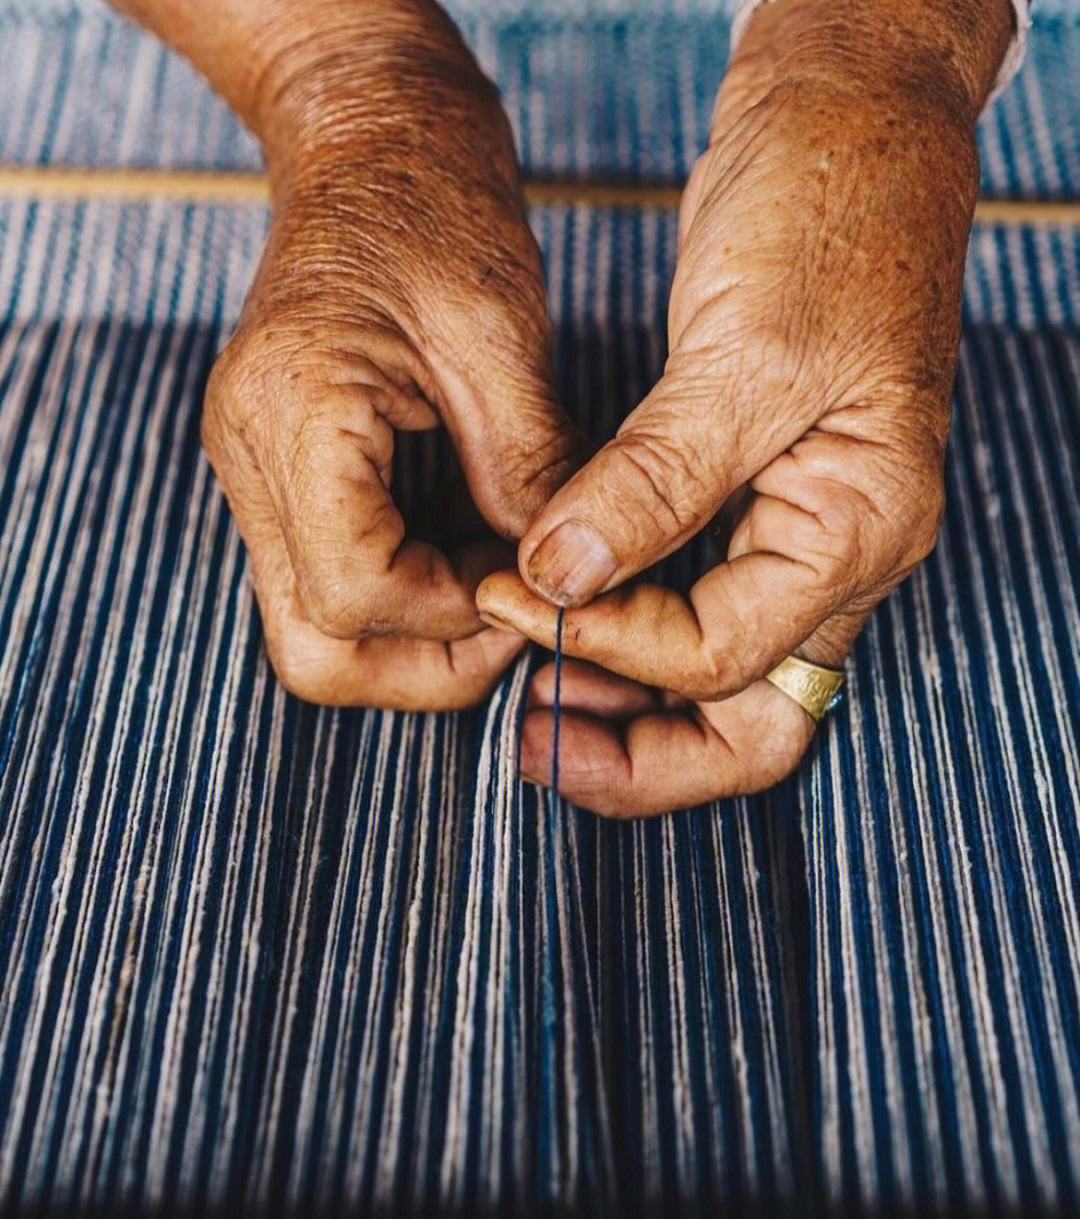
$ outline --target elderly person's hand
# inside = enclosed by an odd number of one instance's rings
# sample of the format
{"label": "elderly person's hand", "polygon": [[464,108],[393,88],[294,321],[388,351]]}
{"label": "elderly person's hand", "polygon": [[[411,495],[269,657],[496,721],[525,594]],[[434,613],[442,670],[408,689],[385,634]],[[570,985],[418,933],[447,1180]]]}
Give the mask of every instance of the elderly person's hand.
{"label": "elderly person's hand", "polygon": [[[685,194],[669,320],[670,356],[662,379],[606,447],[553,498],[520,543],[518,573],[493,574],[479,588],[481,614],[552,647],[558,605],[568,606],[563,632],[565,663],[559,758],[559,790],[584,807],[624,816],[668,809],[770,785],[792,770],[812,738],[813,720],[795,701],[761,678],[788,653],[827,665],[839,665],[868,614],[933,547],[942,511],[942,470],[960,319],[962,272],[977,183],[973,127],[1007,43],[1012,23],[1005,0],[940,5],[853,3],[840,10],[814,0],[773,0],[754,14],[718,98],[708,149],[696,166]],[[699,532],[741,488],[746,499],[724,562],[700,577],[686,598],[654,585],[619,586]],[[534,781],[550,782],[552,760],[551,667],[537,674],[523,734],[522,769]]]}
{"label": "elderly person's hand", "polygon": [[550,380],[550,339],[539,252],[526,222],[512,137],[496,93],[437,6],[420,0],[359,4],[343,0],[226,0],[208,15],[204,0],[128,0],[124,6],[189,54],[250,124],[264,147],[273,188],[273,228],[239,328],[211,374],[202,435],[247,547],[270,659],[287,688],[314,702],[416,708],[456,708],[481,699],[525,641],[482,626],[473,597],[480,577],[508,560],[482,544],[449,555],[410,537],[389,490],[395,431],[447,428],[473,499],[495,534],[516,542],[566,474],[576,439],[553,403]]}

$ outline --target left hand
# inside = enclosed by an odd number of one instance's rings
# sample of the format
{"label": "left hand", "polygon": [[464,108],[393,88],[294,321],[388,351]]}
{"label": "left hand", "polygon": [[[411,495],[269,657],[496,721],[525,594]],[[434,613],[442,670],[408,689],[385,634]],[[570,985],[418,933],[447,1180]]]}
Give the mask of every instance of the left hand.
{"label": "left hand", "polygon": [[[813,10],[813,0],[776,0],[756,13],[718,100],[709,147],[693,171],[683,202],[678,260],[669,313],[670,356],[662,379],[606,447],[555,495],[521,540],[518,573],[500,572],[480,584],[477,601],[482,617],[552,647],[558,605],[567,606],[563,636],[565,663],[559,760],[560,792],[579,805],[620,816],[656,812],[768,787],[794,769],[814,733],[810,715],[762,677],[788,653],[839,666],[868,614],[934,547],[943,508],[943,460],[960,322],[963,265],[978,179],[973,126],[993,69],[970,80],[951,63],[910,65],[885,35],[870,38],[856,60],[831,63],[819,43],[811,71],[769,69],[772,87],[761,88],[761,63],[783,40],[784,9]],[[747,485],[749,501],[734,530],[726,561],[702,576],[686,597],[652,584],[620,585],[691,538]],[[520,751],[523,774],[538,782],[551,782],[551,666],[536,675]],[[871,23],[875,6],[855,7]]]}
{"label": "left hand", "polygon": [[[269,657],[281,683],[296,696],[319,704],[424,710],[463,708],[482,700],[525,641],[482,627],[473,596],[480,577],[506,561],[499,537],[516,541],[573,467],[579,440],[556,406],[550,376],[550,335],[539,250],[527,224],[511,131],[497,95],[444,13],[430,0],[240,1],[248,29],[214,78],[258,133],[266,153],[274,205],[270,235],[238,329],[216,364],[206,394],[202,436],[245,542]],[[399,434],[442,426],[449,433],[470,497],[437,495],[455,465],[444,457],[429,466],[431,514],[408,523],[391,482]],[[249,82],[248,42],[262,47],[269,65]],[[263,8],[276,12],[276,54],[267,56]]]}

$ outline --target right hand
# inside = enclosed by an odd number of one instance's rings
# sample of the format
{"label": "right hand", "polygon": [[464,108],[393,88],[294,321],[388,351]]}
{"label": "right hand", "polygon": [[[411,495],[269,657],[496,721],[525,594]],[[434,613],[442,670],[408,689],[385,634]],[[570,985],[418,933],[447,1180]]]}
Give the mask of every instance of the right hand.
{"label": "right hand", "polygon": [[[827,0],[775,0],[756,11],[720,91],[708,149],[696,165],[684,197],[664,375],[606,446],[551,499],[520,543],[519,570],[491,575],[477,592],[483,617],[552,646],[561,604],[564,652],[558,776],[562,795],[579,805],[622,817],[664,811],[764,789],[791,772],[811,741],[815,720],[765,678],[788,654],[838,668],[869,613],[925,558],[936,541],[944,496],[943,463],[960,326],[964,257],[977,186],[974,124],[1008,43],[1011,17],[1002,0],[987,3],[982,43],[944,6],[849,3],[839,15]],[[724,509],[734,525],[725,560],[704,571],[687,593],[632,579],[713,522]],[[523,730],[521,772],[540,783],[552,776],[555,733],[552,669],[537,673]]]}
{"label": "right hand", "polygon": [[355,48],[333,44],[296,72],[284,72],[266,150],[275,201],[271,232],[238,329],[210,375],[203,420],[203,440],[246,544],[270,659],[284,686],[307,701],[433,710],[479,702],[525,641],[516,635],[483,627],[474,607],[474,587],[501,560],[481,546],[452,555],[410,539],[388,489],[395,431],[447,427],[475,505],[497,535],[516,541],[574,466],[581,442],[553,403],[550,370],[550,337],[539,253],[526,221],[511,134],[497,96],[446,19],[434,6],[414,4],[378,21]]}

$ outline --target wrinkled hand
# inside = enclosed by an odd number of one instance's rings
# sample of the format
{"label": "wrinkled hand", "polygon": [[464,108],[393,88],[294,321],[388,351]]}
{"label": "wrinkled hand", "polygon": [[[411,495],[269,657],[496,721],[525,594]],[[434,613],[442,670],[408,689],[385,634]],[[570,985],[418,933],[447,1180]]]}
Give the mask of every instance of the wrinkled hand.
{"label": "wrinkled hand", "polygon": [[206,398],[202,437],[247,547],[270,660],[285,686],[314,702],[414,708],[454,708],[480,700],[525,641],[482,626],[473,595],[480,576],[498,565],[489,545],[446,554],[410,538],[389,490],[395,431],[446,427],[476,505],[495,533],[516,541],[565,475],[576,440],[553,404],[550,383],[550,340],[539,253],[526,223],[511,135],[496,94],[436,7],[414,3],[378,17],[370,31],[334,36],[315,61],[283,71],[267,152],[274,192],[273,227],[239,329],[214,368]]}
{"label": "wrinkled hand", "polygon": [[[559,764],[560,791],[585,808],[626,815],[690,806],[710,798],[767,787],[795,768],[815,727],[805,710],[761,678],[790,652],[827,665],[840,665],[866,616],[933,548],[943,509],[943,462],[960,319],[962,268],[977,184],[973,132],[976,107],[935,81],[873,65],[867,78],[827,72],[823,54],[811,74],[770,73],[780,83],[763,90],[750,27],[742,65],[735,64],[718,99],[710,145],[694,169],[682,206],[679,253],[669,312],[669,357],[662,379],[606,447],[556,494],[520,543],[518,573],[493,574],[478,589],[484,620],[510,626],[551,648],[558,604],[567,607],[564,630],[565,664]],[[623,583],[681,545],[745,495],[725,561],[701,577],[686,598],[657,585]],[[536,782],[551,782],[551,667],[537,674],[523,732],[521,769]],[[775,45],[777,32],[759,28],[761,46]],[[769,4],[753,22],[772,20]]]}

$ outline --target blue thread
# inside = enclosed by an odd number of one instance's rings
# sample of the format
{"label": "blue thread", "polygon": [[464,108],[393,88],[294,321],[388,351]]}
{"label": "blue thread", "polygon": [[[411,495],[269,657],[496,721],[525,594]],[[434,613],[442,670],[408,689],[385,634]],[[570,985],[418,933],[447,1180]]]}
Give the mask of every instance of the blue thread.
{"label": "blue thread", "polygon": [[552,760],[551,783],[553,795],[557,797],[559,772],[559,743],[562,665],[563,647],[563,623],[565,610],[561,606],[558,611],[556,623],[554,657],[554,683],[552,712],[553,716]]}

